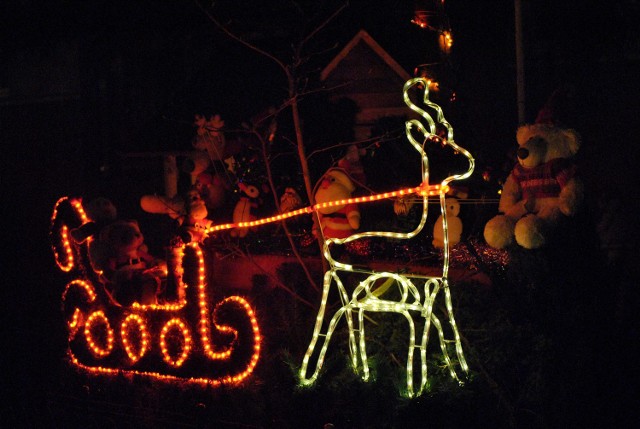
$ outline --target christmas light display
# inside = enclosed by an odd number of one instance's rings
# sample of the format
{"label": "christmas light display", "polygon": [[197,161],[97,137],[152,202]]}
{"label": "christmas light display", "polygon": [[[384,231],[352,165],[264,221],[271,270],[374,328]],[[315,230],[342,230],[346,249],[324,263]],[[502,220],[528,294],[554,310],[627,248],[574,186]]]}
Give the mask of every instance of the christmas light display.
{"label": "christmas light display", "polygon": [[[431,324],[436,329],[444,359],[452,377],[462,383],[448,352],[447,344],[450,340],[454,344],[459,366],[465,374],[468,370],[455,320],[448,281],[449,249],[445,196],[451,182],[469,177],[474,170],[474,160],[470,153],[456,144],[453,138],[453,129],[445,119],[441,107],[429,100],[429,80],[422,78],[408,80],[404,87],[404,102],[427,123],[428,129],[417,119],[406,121],[406,137],[420,155],[422,168],[422,184],[418,187],[401,191],[395,195],[402,196],[407,191],[422,195],[423,210],[419,223],[413,231],[402,233],[380,231],[356,233],[346,238],[330,238],[325,240],[323,253],[331,268],[324,275],[322,297],[311,341],[304,356],[300,372],[301,384],[310,385],[317,379],[322,368],[331,338],[342,316],[346,318],[349,334],[349,350],[353,369],[360,374],[365,381],[369,379],[364,319],[365,312],[377,312],[398,313],[405,317],[409,325],[409,338],[406,368],[407,379],[406,390],[407,397],[422,393],[427,384],[427,349]],[[442,276],[436,277],[364,270],[332,258],[332,246],[344,244],[367,237],[383,237],[397,239],[412,239],[423,229],[427,218],[428,196],[433,193],[439,196],[442,218],[444,239]],[[429,185],[428,158],[423,146],[433,141],[440,141],[468,159],[468,169],[462,173],[449,176],[436,186]],[[384,294],[374,293],[374,287],[380,279],[395,281],[400,297],[399,301],[380,298]],[[443,292],[447,318],[453,335],[453,340],[446,339],[443,326],[434,312],[434,305],[441,291]],[[342,303],[341,307],[325,322],[329,293],[332,289],[336,289]],[[351,273],[358,273],[366,276],[349,295],[341,276]],[[435,120],[427,111],[413,103],[409,94],[415,87],[424,90],[422,104],[436,114]],[[413,361],[417,349],[420,356],[420,383],[418,389],[414,389],[413,376],[414,372]],[[417,340],[417,332],[412,312],[421,318],[423,325],[421,339]],[[436,136],[436,125],[446,128],[446,138],[441,139]],[[422,136],[422,143],[413,136],[416,132]],[[350,199],[357,202],[372,201],[368,200]],[[347,204],[346,200],[335,204]],[[315,367],[312,361],[315,355]],[[320,343],[320,336],[325,339]]]}
{"label": "christmas light display", "polygon": [[[454,316],[451,295],[448,280],[449,260],[450,256],[445,198],[450,189],[449,182],[467,179],[473,173],[475,162],[470,153],[455,143],[452,126],[445,120],[441,107],[429,99],[429,89],[433,87],[433,82],[423,77],[408,80],[404,87],[404,102],[427,123],[427,128],[417,119],[406,121],[406,137],[420,155],[422,170],[421,184],[415,187],[377,194],[326,202],[265,218],[250,221],[214,225],[207,229],[208,234],[230,229],[254,227],[314,212],[324,207],[366,203],[416,194],[421,197],[423,205],[422,217],[414,230],[406,233],[382,231],[356,233],[344,239],[329,238],[324,241],[323,254],[331,266],[324,276],[322,298],[311,341],[303,359],[300,375],[301,383],[306,385],[311,384],[316,380],[321,370],[331,337],[342,316],[346,317],[349,331],[349,349],[354,370],[359,371],[365,381],[369,379],[369,369],[367,359],[364,320],[364,311],[400,313],[408,320],[410,333],[406,368],[407,376],[407,396],[413,396],[422,392],[427,385],[427,348],[431,324],[436,329],[442,354],[452,378],[462,383],[448,350],[447,343],[453,342],[458,364],[465,374],[468,370]],[[351,264],[335,260],[331,254],[331,245],[341,245],[368,237],[379,237],[393,239],[411,239],[421,232],[427,220],[428,197],[438,197],[440,203],[443,235],[443,259],[442,276],[437,277],[386,272],[377,272],[354,268]],[[468,169],[462,173],[449,176],[437,184],[429,185],[428,157],[423,147],[428,143],[436,143],[450,146],[456,154],[461,154],[468,160]],[[441,291],[444,296],[445,310],[453,339],[447,339],[441,322],[434,312],[434,305]],[[343,304],[334,314],[325,327],[324,323],[329,293],[334,283]],[[385,280],[385,285],[395,282],[401,297],[398,301],[381,299],[382,289],[373,290],[379,279]],[[355,273],[369,275],[349,294],[338,273]],[[435,120],[429,112],[414,104],[410,98],[410,93],[415,87],[425,91],[421,103],[435,114]],[[226,352],[214,352],[206,345],[209,334],[206,327],[201,327],[201,336],[207,354],[212,360],[226,356]],[[420,355],[420,384],[416,392],[413,381],[413,359],[417,349]],[[417,341],[417,331],[411,312],[418,313],[424,323],[421,339]],[[325,339],[317,355],[313,372],[309,375],[309,367],[321,335]],[[436,135],[438,125],[446,130],[446,136],[442,138]],[[414,131],[422,135],[422,142],[415,139]],[[357,329],[353,319],[354,312],[358,315]],[[205,306],[201,303],[201,308],[206,312]]]}
{"label": "christmas light display", "polygon": [[[80,368],[94,374],[115,375],[119,374],[144,376],[164,381],[179,381],[212,386],[239,384],[254,371],[259,359],[262,338],[255,313],[248,302],[240,296],[231,296],[223,299],[210,311],[212,300],[204,252],[196,242],[173,250],[174,263],[170,274],[177,284],[179,300],[163,304],[122,306],[113,301],[101,280],[101,273],[93,270],[89,260],[89,246],[91,239],[76,244],[69,236],[70,224],[82,224],[88,221],[80,200],[65,197],[56,202],[51,220],[51,235],[54,258],[61,271],[73,277],[67,284],[62,294],[63,310],[67,318],[68,340],[68,354],[71,362]],[[196,262],[186,266],[195,268],[185,268],[186,259]],[[200,341],[194,340],[197,333]]]}
{"label": "christmas light display", "polygon": [[[443,358],[452,378],[462,383],[456,365],[466,374],[468,370],[453,312],[451,293],[448,282],[449,246],[445,199],[451,182],[466,179],[474,170],[474,160],[470,153],[455,143],[452,128],[445,119],[441,108],[429,99],[430,81],[424,77],[408,80],[404,87],[404,101],[426,124],[417,119],[406,121],[406,137],[420,156],[422,171],[420,185],[390,192],[326,202],[261,219],[210,226],[206,234],[229,229],[254,227],[314,212],[324,207],[366,203],[415,195],[422,199],[422,216],[414,230],[407,232],[372,231],[356,233],[346,238],[324,239],[323,254],[330,266],[324,277],[322,296],[311,341],[304,356],[299,375],[302,385],[312,384],[319,376],[333,333],[344,315],[349,333],[349,351],[353,368],[366,381],[370,377],[365,334],[365,312],[398,313],[406,319],[409,327],[406,367],[406,396],[420,394],[427,386],[427,348],[432,325],[436,330]],[[174,263],[169,273],[176,280],[179,298],[176,302],[148,305],[135,304],[126,308],[114,303],[100,283],[100,273],[87,268],[88,249],[91,239],[78,244],[69,239],[68,217],[80,225],[88,221],[80,200],[62,198],[54,206],[51,224],[54,258],[60,270],[76,277],[69,282],[62,295],[63,304],[68,315],[69,355],[72,362],[82,369],[99,374],[136,374],[169,381],[180,380],[207,385],[238,384],[252,373],[259,359],[261,337],[254,311],[244,297],[232,296],[220,301],[211,312],[204,251],[197,242],[173,250]],[[408,240],[419,234],[426,223],[429,197],[437,197],[440,203],[444,246],[442,276],[370,271],[333,258],[332,248],[368,237]],[[431,142],[451,147],[456,154],[462,154],[468,162],[468,170],[447,177],[438,184],[429,185],[429,166],[425,146]],[[212,376],[200,368],[212,362],[229,362],[239,343],[243,343],[248,355],[233,371]],[[220,312],[228,306],[240,311],[247,322],[243,332],[231,323],[218,321]],[[328,320],[324,320],[331,290],[337,291],[342,305]],[[443,300],[449,332],[434,311],[439,297]],[[353,273],[364,277],[355,288],[344,283],[343,275]],[[197,262],[192,272],[187,272],[183,263],[187,253]],[[414,360],[417,352],[420,358],[418,387],[414,386]],[[417,89],[424,92],[421,108],[410,99]],[[395,284],[399,299],[387,299],[389,284]],[[448,344],[453,344],[458,361],[451,359]],[[437,128],[446,130],[446,137],[438,137]],[[225,338],[221,345],[213,339]],[[386,289],[377,288],[382,280]],[[117,334],[111,326],[120,326]],[[199,341],[193,339],[197,332]]]}

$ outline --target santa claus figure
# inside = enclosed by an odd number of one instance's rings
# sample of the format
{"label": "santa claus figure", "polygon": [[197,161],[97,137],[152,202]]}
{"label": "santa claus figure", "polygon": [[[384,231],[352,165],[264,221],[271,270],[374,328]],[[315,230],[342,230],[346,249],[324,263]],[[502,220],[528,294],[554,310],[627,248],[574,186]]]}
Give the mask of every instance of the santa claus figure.
{"label": "santa claus figure", "polygon": [[343,169],[339,168],[331,168],[325,173],[316,186],[316,190],[314,194],[315,201],[319,206],[318,210],[320,221],[320,228],[325,239],[332,238],[345,238],[355,233],[360,226],[360,213],[357,205],[353,203],[347,204],[322,204],[350,198],[355,190],[355,186],[347,172]]}

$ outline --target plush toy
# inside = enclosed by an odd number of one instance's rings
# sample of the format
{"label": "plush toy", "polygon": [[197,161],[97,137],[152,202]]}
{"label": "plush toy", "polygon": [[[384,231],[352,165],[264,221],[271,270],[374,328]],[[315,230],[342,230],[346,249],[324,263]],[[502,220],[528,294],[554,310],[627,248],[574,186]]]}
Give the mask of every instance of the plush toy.
{"label": "plush toy", "polygon": [[413,195],[403,196],[397,197],[394,201],[393,207],[394,213],[398,216],[404,217],[408,215],[410,211],[414,204]]}
{"label": "plush toy", "polygon": [[[240,182],[238,185],[243,195],[239,199],[233,211],[233,222],[235,223],[252,221],[256,219],[255,211],[259,206],[259,201],[260,191],[258,187]],[[246,237],[249,231],[249,228],[235,228],[230,231],[230,235],[233,237],[238,237],[242,238]]]}
{"label": "plush toy", "polygon": [[228,170],[226,154],[226,142],[222,129],[225,123],[218,114],[208,118],[196,114],[194,124],[197,128],[192,145],[195,150],[189,153],[183,160],[180,168],[182,172],[190,174],[190,185],[197,187],[210,213],[211,212],[222,207],[225,203],[226,196],[230,186],[224,175],[225,170]]}
{"label": "plush toy", "polygon": [[516,138],[518,143],[517,156],[518,163],[513,169],[503,186],[499,204],[500,214],[489,220],[485,226],[484,235],[486,241],[492,248],[503,249],[509,247],[514,241],[525,249],[536,249],[545,245],[563,219],[574,215],[578,210],[583,199],[583,186],[581,181],[576,175],[576,167],[572,159],[579,149],[580,143],[579,135],[574,130],[561,127],[549,122],[549,118],[540,114],[535,123],[521,126],[517,131]]}
{"label": "plush toy", "polygon": [[202,243],[207,235],[206,230],[214,223],[209,219],[207,219],[208,211],[205,202],[201,197],[200,193],[196,189],[192,189],[187,193],[185,208],[185,215],[178,218],[179,226],[179,235],[184,243],[197,242]]}
{"label": "plush toy", "polygon": [[206,153],[211,161],[220,161],[224,160],[226,143],[224,136],[221,130],[224,126],[224,122],[218,114],[214,115],[209,118],[196,114],[194,124],[197,128],[196,135],[192,143],[193,147]]}
{"label": "plush toy", "polygon": [[127,306],[135,302],[142,304],[156,304],[158,295],[161,291],[162,277],[166,276],[166,268],[163,263],[149,254],[144,243],[144,237],[140,230],[138,223],[134,220],[118,220],[106,226],[101,232],[98,240],[110,249],[106,260],[101,263],[103,270],[103,275],[112,296],[119,304]]}
{"label": "plush toy", "polygon": [[76,243],[83,243],[87,238],[97,236],[103,227],[116,220],[117,216],[117,210],[114,204],[109,199],[102,197],[98,197],[83,205],[83,208],[87,216],[89,221],[84,223],[79,227],[71,230],[70,234],[72,238]]}
{"label": "plush toy", "polygon": [[197,128],[196,135],[192,141],[192,145],[196,150],[191,153],[183,160],[181,168],[184,172],[189,173],[191,178],[191,184],[193,185],[199,175],[212,169],[216,170],[216,165],[220,166],[224,165],[226,154],[226,141],[222,129],[224,126],[224,122],[219,115],[214,115],[209,118],[199,115],[195,115],[195,120],[194,124]]}
{"label": "plush toy", "polygon": [[292,187],[286,187],[285,192],[281,195],[280,200],[280,212],[285,213],[293,211],[302,207],[302,200],[300,196],[296,190]]}
{"label": "plush toy", "polygon": [[[460,204],[457,198],[445,198],[445,208],[447,217],[448,235],[448,240],[450,247],[460,242],[463,226],[462,222],[458,215],[460,211]],[[434,225],[433,235],[433,239],[432,243],[435,248],[444,248],[443,216],[441,214],[437,219]]]}
{"label": "plush toy", "polygon": [[205,204],[208,211],[211,212],[224,206],[226,195],[226,187],[224,182],[217,173],[214,175],[204,172],[199,174],[196,178],[194,186],[196,188]]}
{"label": "plush toy", "polygon": [[[320,221],[320,227],[325,238],[346,238],[353,234],[360,226],[360,221],[361,217],[357,204],[348,204],[346,205],[334,205],[321,208],[318,210]],[[338,168],[330,168],[324,175],[317,184],[314,194],[315,202],[320,203],[350,198],[356,188],[349,175],[344,169]]]}

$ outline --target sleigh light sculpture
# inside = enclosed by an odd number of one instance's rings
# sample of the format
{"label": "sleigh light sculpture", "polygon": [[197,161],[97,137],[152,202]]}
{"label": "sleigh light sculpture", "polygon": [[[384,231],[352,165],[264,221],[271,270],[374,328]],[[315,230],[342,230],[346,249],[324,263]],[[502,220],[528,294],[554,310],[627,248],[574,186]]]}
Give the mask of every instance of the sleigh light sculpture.
{"label": "sleigh light sculpture", "polygon": [[[465,375],[468,371],[454,314],[448,280],[449,262],[449,246],[445,198],[451,182],[468,178],[474,170],[474,161],[470,153],[454,142],[452,126],[445,120],[441,107],[429,100],[429,80],[415,77],[404,84],[404,102],[426,122],[426,126],[416,118],[406,122],[406,137],[421,157],[421,181],[418,186],[377,194],[321,203],[274,216],[250,221],[215,225],[206,230],[207,234],[229,229],[254,227],[300,215],[311,214],[327,206],[365,203],[417,195],[422,199],[422,215],[416,229],[405,233],[378,231],[357,233],[343,239],[331,238],[324,240],[323,254],[329,264],[329,270],[325,273],[321,301],[312,337],[303,359],[299,375],[302,385],[312,385],[320,374],[332,335],[343,316],[347,320],[349,349],[352,367],[365,381],[370,378],[364,321],[366,312],[398,313],[404,316],[410,326],[406,368],[406,392],[409,397],[420,394],[427,386],[427,348],[432,325],[436,331],[444,360],[452,378],[462,383],[457,366]],[[78,245],[69,239],[70,223],[78,225],[88,221],[80,201],[62,197],[56,204],[51,219],[51,232],[54,255],[59,269],[71,277],[61,297],[69,334],[69,358],[75,365],[92,373],[138,375],[167,380],[178,380],[214,386],[240,383],[252,373],[259,359],[261,338],[254,311],[244,298],[232,295],[218,302],[212,310],[212,290],[208,283],[204,251],[198,244],[190,244],[174,250],[168,275],[177,285],[179,300],[163,305],[133,305],[127,308],[115,304],[100,282],[100,275],[89,263],[88,241]],[[357,267],[333,258],[331,248],[372,236],[405,241],[417,236],[426,224],[429,197],[439,198],[444,236],[442,276],[432,276],[408,273],[378,272]],[[428,159],[423,146],[434,141],[448,146],[468,160],[467,171],[449,176],[437,184],[430,185]],[[327,322],[325,316],[330,291],[336,289],[342,304]],[[354,272],[365,277],[349,294],[342,277]],[[445,328],[433,310],[442,299],[450,331],[445,334]],[[398,299],[384,299],[380,281],[387,285],[396,284]],[[419,352],[419,386],[414,387],[414,359]],[[413,103],[410,94],[423,89],[422,108]],[[454,344],[457,362],[450,358],[448,343]],[[437,137],[438,126],[446,131],[446,138]],[[422,142],[413,135],[420,134]]]}
{"label": "sleigh light sculpture", "polygon": [[[453,312],[451,293],[448,282],[449,248],[445,196],[451,182],[468,178],[473,173],[474,161],[471,154],[454,142],[452,126],[445,120],[441,107],[429,100],[429,80],[415,77],[404,84],[404,99],[406,104],[426,121],[426,127],[417,119],[406,121],[406,137],[420,155],[422,170],[421,185],[414,188],[379,195],[382,199],[414,193],[422,196],[422,216],[415,230],[406,233],[386,232],[361,232],[342,239],[330,238],[325,240],[323,253],[331,268],[325,273],[321,301],[311,341],[304,356],[300,372],[301,384],[308,385],[314,383],[320,374],[332,335],[343,316],[347,321],[349,351],[353,368],[366,382],[370,376],[366,347],[365,312],[399,313],[405,317],[409,325],[409,339],[406,366],[406,388],[407,396],[419,395],[427,386],[427,348],[432,325],[437,333],[443,357],[452,378],[463,384],[454,362],[449,355],[447,342],[454,344],[458,365],[465,375],[468,370]],[[444,242],[442,275],[437,277],[414,274],[368,271],[334,259],[331,252],[332,246],[345,244],[367,237],[381,237],[408,240],[420,233],[426,223],[428,198],[431,194],[439,196],[444,235]],[[463,155],[468,161],[467,171],[447,177],[438,184],[430,186],[428,160],[424,146],[435,141],[450,146],[455,152]],[[452,339],[447,339],[441,322],[434,312],[437,299],[444,297],[446,316],[451,329]],[[380,280],[397,284],[400,299],[396,300],[383,299],[384,294],[375,289]],[[329,291],[336,287],[342,304],[327,321],[326,316]],[[350,294],[341,277],[350,273],[358,273],[366,276]],[[428,112],[411,101],[410,94],[413,89],[424,89],[423,105],[435,113],[435,120]],[[414,358],[417,351],[420,357],[419,385],[414,388]],[[438,125],[446,130],[446,139],[441,139],[436,134]],[[421,320],[422,332],[420,338],[413,315]],[[413,136],[416,132],[422,135],[422,143]],[[357,197],[348,202],[362,202]],[[337,204],[347,204],[346,200]]]}
{"label": "sleigh light sculpture", "polygon": [[204,251],[196,243],[173,249],[167,277],[173,279],[179,291],[177,299],[171,303],[142,305],[135,302],[127,308],[114,301],[90,261],[89,248],[92,237],[78,245],[70,237],[70,228],[88,222],[80,200],[64,197],[55,204],[51,221],[51,236],[55,260],[60,270],[70,277],[62,295],[62,307],[68,330],[68,356],[71,362],[81,369],[94,374],[140,376],[165,381],[178,381],[213,386],[239,384],[253,372],[260,355],[261,335],[254,311],[246,300],[239,296],[228,296],[213,306],[212,287],[209,283]]}

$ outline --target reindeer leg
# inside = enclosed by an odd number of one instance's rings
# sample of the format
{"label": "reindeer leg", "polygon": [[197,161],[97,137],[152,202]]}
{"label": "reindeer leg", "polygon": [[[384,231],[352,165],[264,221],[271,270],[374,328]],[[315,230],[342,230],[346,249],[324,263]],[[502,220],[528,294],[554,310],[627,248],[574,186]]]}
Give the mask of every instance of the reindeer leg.
{"label": "reindeer leg", "polygon": [[445,295],[445,303],[449,320],[449,322],[453,332],[456,352],[460,366],[464,373],[467,374],[468,372],[468,367],[463,351],[460,337],[458,329],[455,320],[453,310],[451,295],[447,279],[445,278],[443,281],[443,287]]}
{"label": "reindeer leg", "polygon": [[[341,317],[348,308],[348,304],[346,304],[336,311],[332,317],[324,334],[322,330],[328,297],[331,285],[333,279],[335,282],[344,305],[347,294],[342,283],[335,271],[331,270],[325,273],[323,292],[320,306],[312,338],[305,354],[300,372],[301,383],[307,385],[311,384],[316,380],[324,362],[324,358],[332,335]],[[320,350],[314,371],[311,376],[307,377],[309,362],[315,350],[320,335],[325,337],[323,344]]]}
{"label": "reindeer leg", "polygon": [[413,380],[413,358],[415,353],[416,343],[416,334],[415,325],[413,319],[407,310],[405,310],[400,313],[403,314],[407,320],[409,324],[409,344],[408,351],[406,368],[407,386],[407,392],[409,397],[414,397]]}

